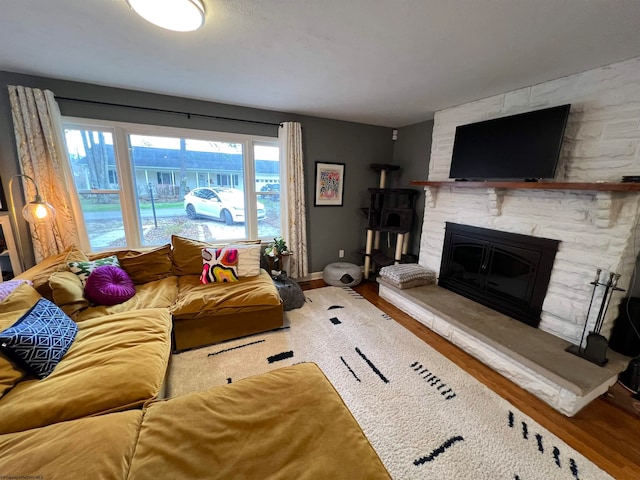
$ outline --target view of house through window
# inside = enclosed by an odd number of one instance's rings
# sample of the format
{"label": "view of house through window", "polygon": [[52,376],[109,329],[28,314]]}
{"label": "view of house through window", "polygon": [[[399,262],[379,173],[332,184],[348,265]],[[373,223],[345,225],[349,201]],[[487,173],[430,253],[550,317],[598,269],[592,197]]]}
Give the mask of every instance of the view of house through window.
{"label": "view of house through window", "polygon": [[123,247],[153,246],[169,243],[172,234],[209,242],[262,238],[268,240],[281,234],[280,162],[277,141],[264,138],[177,129],[101,122],[83,123],[66,119],[64,126],[70,166],[77,194],[77,204],[83,213],[88,245],[92,251]]}

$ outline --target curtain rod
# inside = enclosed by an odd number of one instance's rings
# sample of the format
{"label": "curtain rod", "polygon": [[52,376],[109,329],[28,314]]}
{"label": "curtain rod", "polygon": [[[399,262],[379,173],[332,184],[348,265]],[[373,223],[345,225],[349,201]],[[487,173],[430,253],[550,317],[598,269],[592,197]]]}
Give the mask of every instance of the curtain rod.
{"label": "curtain rod", "polygon": [[196,117],[230,121],[249,123],[276,126],[282,126],[282,123],[275,123],[251,120],[226,117],[179,111],[157,108],[132,105],[114,103],[90,100],[59,96],[55,96],[56,100],[69,101],[83,103],[87,103],[106,106],[126,108],[179,115],[186,115],[189,120],[192,117]]}

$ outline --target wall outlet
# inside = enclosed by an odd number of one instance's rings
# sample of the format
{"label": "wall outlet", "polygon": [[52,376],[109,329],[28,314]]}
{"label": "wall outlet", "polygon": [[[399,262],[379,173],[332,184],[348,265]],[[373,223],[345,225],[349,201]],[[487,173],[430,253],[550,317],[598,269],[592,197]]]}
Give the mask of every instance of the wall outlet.
{"label": "wall outlet", "polygon": [[344,258],[345,252],[344,250],[340,249],[339,252],[339,258]]}

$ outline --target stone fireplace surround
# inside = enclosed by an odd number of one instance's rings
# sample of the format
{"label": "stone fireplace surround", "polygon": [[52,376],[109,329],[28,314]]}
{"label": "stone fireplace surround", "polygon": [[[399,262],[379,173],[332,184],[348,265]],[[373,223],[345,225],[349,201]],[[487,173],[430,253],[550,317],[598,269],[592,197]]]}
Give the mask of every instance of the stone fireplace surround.
{"label": "stone fireplace surround", "polygon": [[[560,240],[560,246],[556,256],[543,306],[539,328],[542,334],[568,345],[579,343],[588,309],[594,275],[597,268],[603,269],[603,275],[613,272],[621,274],[619,286],[628,290],[640,243],[637,233],[640,210],[640,193],[591,189],[543,188],[513,188],[500,184],[487,183],[485,188],[449,184],[425,186],[426,202],[418,263],[436,272],[440,271],[445,221],[521,234]],[[440,111],[435,115],[428,181],[447,181],[456,126],[497,117],[568,103],[571,108],[555,182],[619,182],[623,175],[640,175],[640,85],[637,81],[640,71],[640,57],[634,59]],[[445,328],[439,323],[450,314],[432,308],[422,299],[412,299],[403,292],[382,287],[381,294],[428,326],[434,326],[434,317],[439,329],[450,338],[455,330],[465,349],[567,415],[572,415],[616,381],[617,372],[613,373],[589,391],[569,385],[551,375],[552,388],[544,393],[542,383],[518,380],[522,373],[534,365],[495,352],[487,354],[478,350],[496,350],[496,346],[473,341],[473,331],[451,323]],[[616,293],[605,318],[602,334],[608,337],[624,294]],[[589,318],[589,325],[593,324],[598,308]],[[620,362],[617,368],[624,369],[624,358]],[[600,291],[593,302],[598,306]]]}

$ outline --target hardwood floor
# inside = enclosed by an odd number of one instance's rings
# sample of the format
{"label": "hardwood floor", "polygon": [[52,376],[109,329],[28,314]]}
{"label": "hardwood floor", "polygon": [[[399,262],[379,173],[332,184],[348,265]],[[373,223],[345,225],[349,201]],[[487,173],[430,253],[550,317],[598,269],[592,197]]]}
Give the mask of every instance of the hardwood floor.
{"label": "hardwood floor", "polygon": [[[509,402],[567,443],[616,479],[640,479],[640,418],[601,398],[595,400],[572,418],[564,416],[533,395],[514,384],[386,301],[378,296],[378,283],[371,281],[363,281],[355,290],[406,328]],[[322,279],[301,283],[303,290],[327,286]]]}

